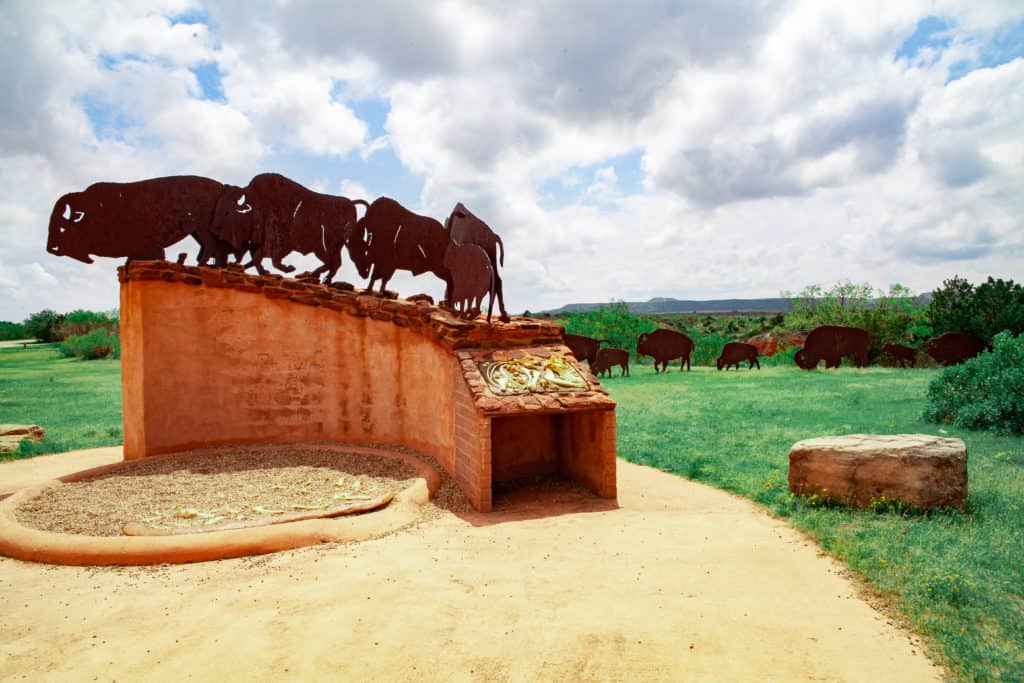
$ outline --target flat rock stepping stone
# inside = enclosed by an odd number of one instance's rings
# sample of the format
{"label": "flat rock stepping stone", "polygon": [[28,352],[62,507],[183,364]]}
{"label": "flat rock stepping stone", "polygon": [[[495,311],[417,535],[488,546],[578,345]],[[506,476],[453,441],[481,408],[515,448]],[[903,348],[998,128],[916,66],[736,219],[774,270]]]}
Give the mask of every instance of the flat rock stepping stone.
{"label": "flat rock stepping stone", "polygon": [[37,425],[24,425],[0,424],[0,454],[13,452],[18,449],[19,444],[24,440],[36,442],[40,441],[44,438],[45,434],[44,430]]}
{"label": "flat rock stepping stone", "polygon": [[967,457],[965,443],[959,439],[920,434],[886,435],[853,434],[805,439],[793,445],[789,454],[789,488],[797,495],[815,495],[840,503],[864,507],[881,500],[901,501],[917,508],[964,507],[967,495]]}

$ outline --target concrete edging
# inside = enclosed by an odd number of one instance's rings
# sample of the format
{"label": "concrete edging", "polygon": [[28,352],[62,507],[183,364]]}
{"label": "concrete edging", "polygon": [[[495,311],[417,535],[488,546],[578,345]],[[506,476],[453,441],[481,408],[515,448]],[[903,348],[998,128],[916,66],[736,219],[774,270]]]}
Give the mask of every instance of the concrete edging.
{"label": "concrete edging", "polygon": [[[22,489],[0,502],[0,554],[24,560],[65,565],[135,565],[195,562],[263,554],[329,542],[361,540],[393,531],[415,520],[441,484],[440,475],[432,467],[412,456],[377,448],[316,444],[317,448],[400,459],[418,469],[420,476],[412,486],[403,491],[383,510],[360,516],[309,520],[250,528],[171,536],[98,537],[45,531],[24,526],[16,520],[14,512],[21,503],[38,496],[46,488],[62,483],[78,481],[128,468],[151,458],[95,467]],[[178,453],[153,457],[171,459],[192,457],[193,453]]]}

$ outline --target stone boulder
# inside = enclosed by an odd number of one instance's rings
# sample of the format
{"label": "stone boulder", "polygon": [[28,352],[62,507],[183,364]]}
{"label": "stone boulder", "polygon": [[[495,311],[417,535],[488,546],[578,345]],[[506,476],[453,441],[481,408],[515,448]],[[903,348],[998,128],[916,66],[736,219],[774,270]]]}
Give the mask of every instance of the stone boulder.
{"label": "stone boulder", "polygon": [[806,439],[794,444],[789,454],[789,488],[797,495],[817,495],[841,503],[865,507],[882,498],[904,502],[917,508],[964,507],[967,495],[967,455],[963,440],[921,434],[881,435],[854,434]]}
{"label": "stone boulder", "polygon": [[26,440],[36,442],[41,441],[45,435],[44,429],[36,425],[22,425],[0,424],[0,454],[14,452],[18,447],[21,441]]}

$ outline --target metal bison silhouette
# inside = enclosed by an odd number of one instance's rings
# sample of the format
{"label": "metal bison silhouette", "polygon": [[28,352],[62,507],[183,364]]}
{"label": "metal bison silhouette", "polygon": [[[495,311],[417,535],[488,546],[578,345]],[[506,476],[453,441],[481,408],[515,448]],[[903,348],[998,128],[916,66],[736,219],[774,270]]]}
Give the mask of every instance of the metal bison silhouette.
{"label": "metal bison silhouette", "polygon": [[870,335],[863,329],[839,326],[821,326],[816,328],[808,335],[802,348],[795,353],[794,362],[803,369],[811,370],[816,368],[821,360],[825,360],[827,368],[839,368],[843,356],[854,356],[857,367],[867,367]]}
{"label": "metal bison silhouette", "polygon": [[173,176],[126,183],[101,182],[93,184],[83,191],[65,194],[56,201],[50,216],[47,249],[52,254],[74,258],[85,263],[93,263],[92,256],[125,257],[132,259],[164,259],[166,248],[191,235],[200,245],[198,260],[202,265],[212,258],[216,265],[224,266],[233,247],[213,235],[210,229],[214,208],[225,187],[215,180],[197,176]]}
{"label": "metal bison silhouette", "polygon": [[365,201],[317,193],[279,174],[267,173],[255,176],[245,188],[226,185],[214,207],[210,232],[237,252],[248,251],[259,274],[267,274],[262,261],[269,257],[275,267],[284,272],[291,272],[295,268],[281,261],[291,253],[315,254],[323,264],[312,273],[315,277],[325,273],[324,281],[329,283],[342,265],[342,251],[347,237],[357,222],[356,204],[368,205]]}
{"label": "metal bison silhouette", "polygon": [[[243,267],[255,267],[260,274],[268,273],[262,262],[269,257],[275,268],[288,273],[295,268],[282,262],[290,253],[314,254],[323,264],[310,274],[329,284],[342,265],[342,253],[346,246],[361,277],[369,278],[369,290],[379,281],[382,293],[396,270],[407,270],[415,275],[431,271],[446,284],[444,304],[467,318],[478,315],[488,295],[488,323],[496,296],[503,321],[508,322],[498,268],[504,260],[504,247],[500,237],[461,203],[457,203],[444,225],[432,218],[413,213],[394,200],[383,196],[370,204],[363,200],[318,193],[278,173],[261,173],[242,188],[197,176],[176,176],[125,183],[98,182],[82,192],[69,193],[57,200],[51,213],[47,251],[92,264],[92,256],[163,259],[166,248],[190,235],[199,243],[198,264],[224,267],[231,256],[239,263],[247,253],[251,258]],[[359,220],[355,205],[367,207],[364,216]]]}
{"label": "metal bison silhouette", "polygon": [[669,329],[657,329],[650,333],[643,333],[638,337],[637,350],[639,355],[653,356],[654,362],[654,369],[658,374],[660,363],[662,371],[667,371],[668,362],[677,358],[681,358],[680,371],[685,364],[688,372],[690,368],[690,357],[694,347],[694,342],[686,335]]}
{"label": "metal bison silhouette", "polygon": [[986,347],[985,342],[971,334],[960,332],[947,332],[927,341],[925,347],[926,352],[936,361],[946,366],[959,364],[980,354]]}

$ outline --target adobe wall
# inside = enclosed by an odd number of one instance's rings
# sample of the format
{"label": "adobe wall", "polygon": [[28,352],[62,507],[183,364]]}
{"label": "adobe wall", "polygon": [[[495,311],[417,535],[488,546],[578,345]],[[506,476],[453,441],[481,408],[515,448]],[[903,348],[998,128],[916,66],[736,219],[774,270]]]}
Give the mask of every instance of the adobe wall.
{"label": "adobe wall", "polygon": [[[569,353],[561,344],[559,325],[515,318],[510,324],[463,321],[427,303],[393,299],[276,276],[251,276],[238,269],[199,268],[156,261],[132,263],[120,270],[123,404],[126,460],[217,444],[321,441],[405,446],[434,457],[454,477],[478,511],[491,508],[491,421],[494,416],[541,412],[610,412],[614,424],[614,405],[588,371],[581,369],[592,389],[545,396],[495,397],[483,387],[475,363],[480,358],[503,358],[510,353]],[[599,494],[614,496],[614,426],[609,447],[593,451],[603,461],[580,468],[574,443],[562,444],[575,477],[583,481],[603,481],[610,462],[613,486],[592,486]]]}

